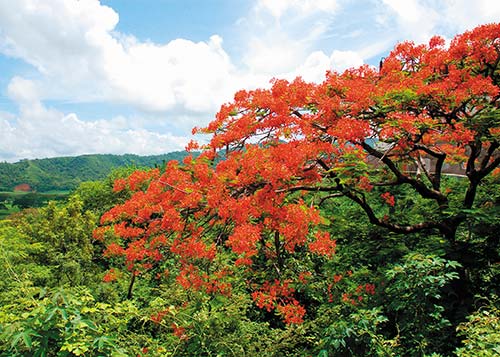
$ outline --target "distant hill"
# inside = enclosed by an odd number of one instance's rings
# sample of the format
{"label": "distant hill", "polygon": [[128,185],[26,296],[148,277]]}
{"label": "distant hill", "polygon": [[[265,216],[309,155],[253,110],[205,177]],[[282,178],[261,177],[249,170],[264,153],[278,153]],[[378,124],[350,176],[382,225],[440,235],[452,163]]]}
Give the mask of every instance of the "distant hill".
{"label": "distant hill", "polygon": [[147,156],[141,156],[130,154],[120,155],[102,154],[75,156],[77,157],[63,157],[42,159],[24,160],[14,163],[0,163],[0,191],[12,191],[17,186],[21,184],[27,184],[34,190],[41,192],[56,190],[70,190],[76,188],[81,182],[101,179],[105,177],[115,168],[126,166],[149,167],[160,165],[171,160],[176,160],[181,161],[188,154],[184,151],[180,151],[161,155]]}

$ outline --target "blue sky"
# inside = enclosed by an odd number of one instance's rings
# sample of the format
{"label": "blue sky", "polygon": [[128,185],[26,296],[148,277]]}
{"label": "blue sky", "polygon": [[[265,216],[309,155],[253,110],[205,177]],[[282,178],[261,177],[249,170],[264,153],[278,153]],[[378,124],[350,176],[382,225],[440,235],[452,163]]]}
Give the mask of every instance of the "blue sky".
{"label": "blue sky", "polygon": [[191,139],[191,127],[206,125],[214,116],[221,104],[230,100],[236,89],[266,87],[272,77],[292,79],[299,75],[309,81],[321,82],[327,69],[340,71],[366,63],[374,65],[399,41],[410,40],[421,44],[437,33],[448,39],[475,26],[500,20],[500,0],[486,0],[198,0],[0,0],[0,161],[97,153],[116,153],[157,154],[182,149]]}

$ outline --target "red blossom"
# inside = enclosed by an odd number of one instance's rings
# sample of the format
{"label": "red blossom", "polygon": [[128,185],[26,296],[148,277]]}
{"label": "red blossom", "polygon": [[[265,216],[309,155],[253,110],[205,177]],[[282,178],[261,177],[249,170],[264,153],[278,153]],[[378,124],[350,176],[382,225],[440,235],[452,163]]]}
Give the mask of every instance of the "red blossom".
{"label": "red blossom", "polygon": [[113,186],[113,191],[116,192],[118,192],[124,190],[128,185],[127,181],[124,179],[116,179]]}
{"label": "red blossom", "polygon": [[283,305],[279,304],[277,307],[278,312],[282,315],[285,323],[288,324],[300,324],[304,321],[303,319],[306,312],[305,308],[299,304],[298,300],[293,300],[292,303],[287,304]]}
{"label": "red blossom", "polygon": [[373,284],[367,284],[369,283],[365,284],[365,289],[366,293],[371,294],[369,295],[374,295],[375,293],[375,285]]}
{"label": "red blossom", "polygon": [[394,196],[389,193],[390,192],[386,192],[382,194],[381,193],[381,198],[383,198],[387,204],[393,207],[395,204],[395,200]]}
{"label": "red blossom", "polygon": [[105,282],[112,282],[118,279],[118,272],[114,269],[112,268],[104,275],[103,280]]}
{"label": "red blossom", "polygon": [[175,336],[181,340],[185,340],[189,338],[186,332],[186,328],[181,326],[179,326],[175,323],[172,323],[171,326],[174,336]]}
{"label": "red blossom", "polygon": [[335,254],[336,242],[335,240],[332,240],[328,232],[317,232],[315,241],[309,244],[309,249],[313,252],[320,255],[331,256]]}

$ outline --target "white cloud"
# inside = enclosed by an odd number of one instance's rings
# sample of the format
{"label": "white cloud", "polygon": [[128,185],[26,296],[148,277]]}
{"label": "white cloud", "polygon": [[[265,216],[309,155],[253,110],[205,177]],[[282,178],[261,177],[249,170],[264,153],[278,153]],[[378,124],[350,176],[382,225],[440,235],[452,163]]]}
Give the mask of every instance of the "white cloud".
{"label": "white cloud", "polygon": [[271,77],[283,74],[296,68],[304,58],[305,54],[302,46],[298,45],[297,42],[290,38],[285,33],[273,32],[259,38],[254,36],[249,42],[248,49],[242,61],[246,64],[250,73],[266,74]]}
{"label": "white cloud", "polygon": [[286,74],[284,77],[290,80],[298,76],[300,76],[306,81],[319,83],[324,80],[326,71],[331,70],[341,73],[347,69],[360,66],[364,63],[363,59],[359,53],[352,51],[344,51],[334,50],[330,56],[327,56],[323,51],[316,51],[310,54],[301,66],[300,66],[293,71]]}
{"label": "white cloud", "polygon": [[[181,108],[202,113],[213,113],[222,102],[229,100],[237,88],[254,86],[255,80],[304,71],[313,72],[312,63],[318,60],[316,43],[331,30],[332,25],[347,20],[336,17],[345,7],[354,6],[350,1],[327,0],[256,0],[255,5],[247,16],[245,29],[249,33],[242,38],[242,62],[246,67],[237,69],[223,47],[222,37],[215,35],[201,42],[178,39],[162,44],[140,41],[131,36],[115,32],[119,17],[115,11],[96,0],[79,1],[75,0],[0,0],[0,51],[32,64],[42,73],[37,85],[42,99],[68,99],[74,101],[108,101],[131,104],[143,110],[164,112]],[[341,70],[361,63],[368,58],[386,50],[399,39],[425,41],[442,28],[470,27],[480,22],[491,21],[500,18],[500,2],[493,0],[445,0],[437,4],[428,0],[381,0],[382,11],[372,16],[379,16],[379,24],[390,32],[393,39],[375,43],[367,48],[336,49],[334,42],[329,66]],[[266,19],[265,13],[279,22]],[[371,20],[366,18],[367,27]]]}
{"label": "white cloud", "polygon": [[[245,49],[242,61],[250,75],[266,75],[270,77],[287,77],[294,73],[302,74],[304,78],[311,77],[318,78],[310,72],[315,70],[311,67],[319,58],[314,47],[316,43],[328,30],[329,24],[339,9],[338,0],[257,0],[252,10],[240,24],[244,24],[247,36],[243,35]],[[321,67],[323,74],[326,69],[322,63]]]}
{"label": "white cloud", "polygon": [[313,13],[322,12],[329,13],[333,13],[337,11],[338,5],[336,0],[258,0],[254,9],[258,12],[264,11],[269,13],[275,18],[279,20],[286,12],[290,11],[300,15],[301,16],[308,16]]}
{"label": "white cloud", "polygon": [[20,108],[20,114],[16,117],[6,113],[0,113],[0,158],[13,161],[25,158],[34,158],[97,153],[133,153],[142,155],[159,154],[177,150],[182,150],[189,141],[190,137],[176,136],[168,133],[162,134],[144,129],[140,127],[133,129],[132,119],[119,116],[114,118],[89,121],[83,121],[74,113],[65,114],[55,109],[46,107],[36,95],[35,84],[29,80],[17,77],[9,84],[9,94],[13,100],[17,102]]}
{"label": "white cloud", "polygon": [[472,29],[474,27],[486,23],[498,22],[500,19],[500,2],[496,0],[477,0],[473,1],[467,0],[446,0],[444,3],[443,15],[443,21],[445,21],[447,26],[457,32],[461,32]]}
{"label": "white cloud", "polygon": [[[20,58],[36,67],[40,73],[36,86],[41,99],[69,100],[73,102],[107,101],[128,104],[147,112],[189,111],[206,114],[207,120],[223,102],[230,100],[236,90],[243,87],[265,86],[271,77],[285,76],[295,73],[319,79],[319,74],[310,75],[313,71],[324,73],[326,69],[323,64],[314,70],[314,56],[310,58],[310,44],[315,42],[326,30],[327,26],[324,16],[330,16],[338,10],[337,1],[323,0],[257,1],[254,12],[266,11],[277,17],[288,11],[294,15],[280,24],[260,24],[267,30],[260,32],[254,31],[245,40],[245,52],[242,60],[246,68],[236,69],[223,47],[221,36],[213,35],[206,41],[198,42],[182,39],[173,40],[165,44],[139,41],[131,35],[120,34],[115,31],[120,16],[112,9],[103,5],[97,0],[53,0],[49,2],[38,0],[20,0],[16,1],[0,0],[0,52]],[[248,28],[257,26],[259,16],[254,13]],[[17,87],[21,83],[11,84]]]}
{"label": "white cloud", "polygon": [[9,84],[7,90],[9,97],[18,104],[20,111],[23,116],[36,118],[42,113],[46,111],[39,99],[39,90],[36,83],[33,81],[25,79],[21,77],[14,77]]}
{"label": "white cloud", "polygon": [[391,11],[382,14],[378,19],[381,24],[388,27],[394,26],[393,34],[400,36],[399,40],[412,40],[418,43],[426,42],[434,35],[441,35],[451,37],[458,33],[468,30],[485,23],[498,22],[500,18],[500,2],[496,0],[477,0],[473,1],[465,0],[445,0],[437,2],[430,0],[382,0],[383,4]]}
{"label": "white cloud", "polygon": [[148,111],[165,111],[179,105],[196,111],[215,111],[222,101],[229,99],[234,89],[229,83],[234,70],[228,56],[222,46],[222,39],[218,36],[213,36],[206,41],[197,43],[187,40],[178,39],[165,44],[138,41],[131,36],[125,36],[114,32],[118,19],[118,14],[108,7],[102,5],[96,0],[77,1],[73,0],[53,0],[49,1],[23,0],[10,1],[0,0],[0,49],[3,53],[20,58],[35,66],[44,77],[39,84],[45,94],[42,99],[53,98],[81,101],[103,100],[128,103]]}
{"label": "white cloud", "polygon": [[286,78],[290,80],[300,75],[305,81],[312,82],[320,82],[324,79],[326,71],[331,68],[331,63],[330,59],[324,52],[320,51],[315,51],[308,56],[304,63],[295,70],[289,73]]}
{"label": "white cloud", "polygon": [[392,13],[388,13],[385,15],[389,18],[396,14],[397,29],[396,27],[395,32],[398,36],[403,36],[403,39],[413,40],[419,43],[428,41],[435,34],[435,30],[440,21],[440,16],[435,7],[426,6],[425,2],[417,0],[408,0],[404,1],[396,0],[383,0],[383,2],[388,8],[392,10]]}
{"label": "white cloud", "polygon": [[17,102],[24,103],[31,103],[36,101],[39,96],[38,90],[36,86],[35,82],[25,79],[21,77],[14,77],[10,82],[8,86],[7,91],[10,97]]}
{"label": "white cloud", "polygon": [[334,50],[330,57],[331,68],[336,70],[340,72],[350,68],[362,66],[364,62],[362,56],[358,53],[354,51],[344,51]]}

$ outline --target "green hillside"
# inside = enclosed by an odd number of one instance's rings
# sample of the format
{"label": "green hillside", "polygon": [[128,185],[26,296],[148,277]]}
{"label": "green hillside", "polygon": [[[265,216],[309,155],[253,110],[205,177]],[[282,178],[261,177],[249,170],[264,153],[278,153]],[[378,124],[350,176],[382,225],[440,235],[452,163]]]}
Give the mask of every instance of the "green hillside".
{"label": "green hillside", "polygon": [[40,192],[64,190],[70,190],[76,188],[81,182],[101,179],[107,176],[112,169],[124,166],[151,167],[162,164],[171,160],[182,160],[188,153],[181,151],[161,155],[147,156],[141,156],[130,154],[120,155],[102,154],[75,156],[77,157],[63,157],[43,159],[28,160],[24,160],[14,163],[0,163],[0,191],[12,191],[16,185],[24,183],[28,184],[35,190]]}

